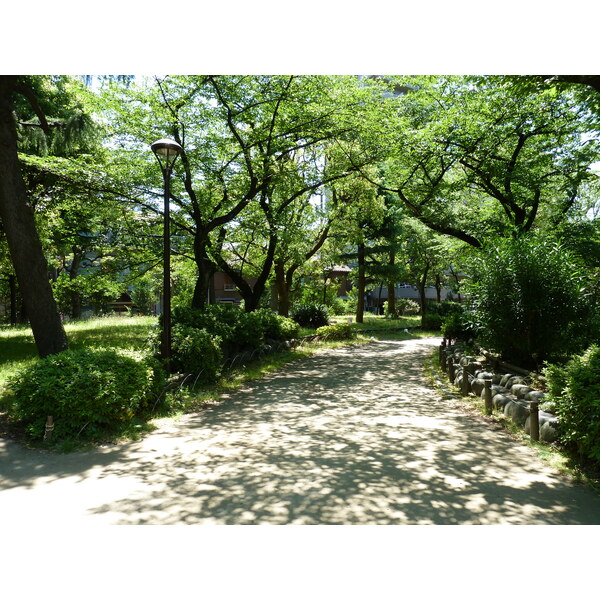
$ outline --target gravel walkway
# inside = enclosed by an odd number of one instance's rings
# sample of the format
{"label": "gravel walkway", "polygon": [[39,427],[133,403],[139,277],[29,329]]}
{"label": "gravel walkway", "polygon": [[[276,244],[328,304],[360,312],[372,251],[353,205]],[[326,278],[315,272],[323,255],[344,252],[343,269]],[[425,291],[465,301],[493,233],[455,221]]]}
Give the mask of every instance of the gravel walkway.
{"label": "gravel walkway", "polygon": [[427,387],[422,375],[422,361],[440,339],[387,341],[326,351],[294,363],[275,374],[232,394],[220,405],[163,426],[140,442],[68,455],[57,455],[24,449],[14,442],[0,440],[0,512],[16,522],[66,524],[339,524],[600,524],[600,497],[554,472],[540,461],[532,450],[468,415]]}

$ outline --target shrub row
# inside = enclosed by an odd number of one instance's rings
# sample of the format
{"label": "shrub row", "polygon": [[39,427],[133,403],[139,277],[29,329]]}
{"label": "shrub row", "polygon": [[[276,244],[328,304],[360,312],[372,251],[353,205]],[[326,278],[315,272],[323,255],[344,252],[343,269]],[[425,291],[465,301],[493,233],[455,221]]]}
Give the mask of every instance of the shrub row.
{"label": "shrub row", "polygon": [[399,318],[406,315],[417,315],[420,311],[420,304],[414,300],[407,298],[397,298],[395,301],[395,309],[392,313],[389,309],[388,301],[384,301],[384,315],[394,318]]}
{"label": "shrub row", "polygon": [[548,398],[555,403],[556,412],[560,422],[561,441],[576,448],[580,455],[589,459],[600,466],[600,346],[594,344],[582,354],[574,357],[564,365],[548,365],[544,371],[548,385]]}
{"label": "shrub row", "polygon": [[43,439],[47,416],[53,416],[55,423],[53,439],[60,440],[78,437],[82,440],[99,439],[105,430],[111,429],[117,424],[126,422],[150,407],[162,390],[165,379],[164,372],[158,361],[137,353],[104,349],[87,349],[83,350],[70,350],[47,357],[20,371],[7,382],[5,400],[9,418],[26,426],[26,431],[32,439]]}
{"label": "shrub row", "polygon": [[[209,383],[214,381],[220,376],[223,360],[237,353],[255,349],[268,342],[292,339],[298,335],[299,327],[293,320],[279,315],[268,309],[262,309],[248,313],[234,306],[222,305],[208,305],[203,310],[184,307],[174,309],[172,317],[172,366],[174,371],[196,374],[199,381]],[[157,357],[160,350],[161,321],[158,327],[151,332],[148,343],[150,349]]]}

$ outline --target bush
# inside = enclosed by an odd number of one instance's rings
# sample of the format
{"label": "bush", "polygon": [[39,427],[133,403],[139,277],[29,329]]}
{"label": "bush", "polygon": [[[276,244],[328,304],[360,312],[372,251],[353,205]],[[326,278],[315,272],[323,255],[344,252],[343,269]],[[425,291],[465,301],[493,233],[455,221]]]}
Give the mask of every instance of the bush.
{"label": "bush", "polygon": [[354,336],[354,332],[350,324],[346,323],[340,323],[342,324],[329,325],[320,327],[316,329],[316,334],[322,336],[328,336],[329,339],[338,340],[345,340],[350,339]]}
{"label": "bush", "polygon": [[[171,328],[171,351],[172,371],[184,373],[200,374],[199,381],[206,382],[213,382],[220,376],[223,361],[222,340],[219,336],[215,336],[203,329],[198,329],[194,327],[177,323]],[[155,327],[148,336],[147,345],[152,353],[157,359],[160,355],[161,333],[161,327]]]}
{"label": "bush", "polygon": [[454,313],[444,318],[441,328],[441,332],[443,337],[454,340],[462,340],[466,341],[474,336],[474,331],[471,323],[467,315],[463,313]]}
{"label": "bush", "polygon": [[70,350],[47,357],[22,370],[7,382],[8,411],[10,418],[25,425],[27,433],[34,439],[43,438],[47,416],[53,416],[55,425],[52,439],[58,441],[78,437],[90,440],[99,439],[104,431],[120,423],[129,421],[137,414],[148,407],[150,402],[161,392],[166,377],[157,361],[137,354],[111,350],[87,349],[83,350]]}
{"label": "bush", "polygon": [[337,315],[341,315],[348,314],[348,302],[339,297],[335,297],[330,301],[327,304],[330,314]]}
{"label": "bush", "polygon": [[263,323],[263,316],[257,311],[249,313],[240,310],[235,324],[234,337],[238,350],[249,349],[254,349],[260,347],[264,341],[265,335],[265,329]]}
{"label": "bush", "polygon": [[420,307],[419,303],[411,299],[407,298],[399,298],[395,300],[395,311],[391,314],[388,308],[388,301],[384,302],[384,314],[391,316],[393,318],[399,318],[406,315],[417,315],[420,311]]}
{"label": "bush", "polygon": [[600,465],[600,346],[594,345],[581,355],[574,357],[565,366],[549,365],[544,371],[548,384],[548,399],[554,401],[559,419],[561,435],[561,441],[568,444],[575,444],[580,454]]}
{"label": "bush", "polygon": [[453,315],[461,315],[464,311],[464,305],[460,303],[451,301],[444,301],[439,303],[437,302],[429,303],[427,306],[427,313],[432,314],[439,315],[443,317],[447,317]]}
{"label": "bush", "polygon": [[440,315],[432,314],[427,314],[422,317],[421,324],[421,328],[429,330],[439,330],[442,326],[445,318]]}
{"label": "bush", "polygon": [[477,333],[481,343],[499,352],[507,359],[533,369],[548,360],[556,360],[559,356],[580,352],[584,346],[586,323],[590,322],[591,307],[585,293],[585,279],[580,269],[568,253],[555,242],[531,235],[503,241],[486,251],[482,257],[474,261],[467,292],[470,296]]}
{"label": "bush", "polygon": [[299,336],[299,325],[293,319],[279,315],[269,309],[261,309],[254,312],[261,322],[263,331],[262,336],[263,340],[288,340]]}
{"label": "bush", "polygon": [[203,310],[187,307],[177,307],[172,312],[172,321],[173,325],[181,325],[198,329],[204,329],[212,335],[220,337],[224,344],[231,343],[235,340],[239,314],[242,313],[238,308],[225,305],[206,305]]}
{"label": "bush", "polygon": [[319,304],[300,304],[292,311],[292,319],[303,327],[316,328],[324,326],[329,324],[329,314],[326,306]]}
{"label": "bush", "polygon": [[[197,373],[201,371],[210,373],[210,381],[217,376],[217,371],[214,367],[215,360],[210,349],[213,344],[208,342],[208,338],[192,340],[190,329],[205,332],[211,338],[220,340],[221,359],[236,353],[258,348],[267,340],[287,340],[298,336],[299,326],[294,320],[278,315],[270,309],[265,308],[248,313],[238,308],[225,305],[208,305],[203,310],[181,307],[173,310],[173,329],[181,326],[181,356],[175,355],[175,340],[173,340],[173,349],[174,369]],[[190,348],[197,344],[205,344],[208,354],[205,358],[208,364],[201,366],[199,357],[193,358]],[[150,338],[148,343],[155,353],[159,354],[160,342],[160,330],[156,330]]]}

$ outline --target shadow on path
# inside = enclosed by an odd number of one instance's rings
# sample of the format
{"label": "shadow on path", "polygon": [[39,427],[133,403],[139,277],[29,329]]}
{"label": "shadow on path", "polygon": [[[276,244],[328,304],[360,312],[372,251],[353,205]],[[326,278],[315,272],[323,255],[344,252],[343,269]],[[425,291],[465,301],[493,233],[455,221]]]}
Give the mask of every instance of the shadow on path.
{"label": "shadow on path", "polygon": [[20,513],[33,510],[40,518],[97,520],[108,523],[137,524],[219,523],[230,524],[503,524],[600,524],[600,498],[582,486],[573,485],[541,463],[532,450],[468,417],[427,387],[422,375],[422,361],[439,339],[382,342],[327,351],[292,365],[231,395],[223,404],[166,426],[141,441],[117,448],[63,456],[32,452],[7,441],[1,455],[3,480],[0,486],[0,509]]}

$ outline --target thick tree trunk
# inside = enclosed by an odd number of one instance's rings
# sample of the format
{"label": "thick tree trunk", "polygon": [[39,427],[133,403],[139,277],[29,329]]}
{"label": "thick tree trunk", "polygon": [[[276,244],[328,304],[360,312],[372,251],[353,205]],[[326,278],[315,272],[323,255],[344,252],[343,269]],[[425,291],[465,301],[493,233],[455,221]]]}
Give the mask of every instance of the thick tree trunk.
{"label": "thick tree trunk", "polygon": [[215,268],[207,253],[207,244],[205,238],[200,234],[197,233],[194,246],[194,255],[198,270],[198,277],[195,286],[192,301],[192,308],[203,309],[207,303],[215,303],[214,288],[212,284]]}
{"label": "thick tree trunk", "polygon": [[356,323],[364,323],[364,307],[365,285],[365,244],[363,243],[358,245],[358,270],[357,293],[358,295],[357,302]]}
{"label": "thick tree trunk", "polygon": [[426,312],[426,300],[425,296],[426,292],[425,289],[425,285],[419,283],[417,287],[418,287],[418,291],[420,299],[421,311],[421,317],[425,316]]}
{"label": "thick tree trunk", "polygon": [[382,307],[381,299],[382,297],[382,292],[384,284],[384,281],[382,281],[379,286],[378,296],[377,307],[377,315],[383,314]]}
{"label": "thick tree trunk", "polygon": [[394,315],[396,311],[395,304],[395,284],[391,282],[388,282],[387,291],[388,314]]}
{"label": "thick tree trunk", "polygon": [[417,286],[419,294],[421,307],[421,316],[424,317],[426,313],[427,309],[426,294],[426,288],[427,276],[429,269],[428,267],[423,274],[422,278],[418,281]]}
{"label": "thick tree trunk", "polygon": [[24,302],[26,307],[38,352],[41,357],[67,350],[67,339],[56,306],[48,276],[48,268],[35,225],[33,210],[28,202],[25,185],[22,177],[18,160],[15,124],[12,107],[12,97],[16,80],[15,76],[0,76],[0,215],[6,235],[11,258]]}

